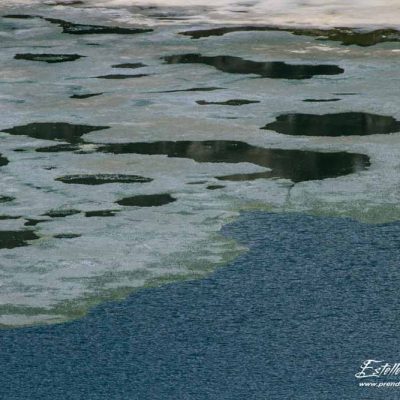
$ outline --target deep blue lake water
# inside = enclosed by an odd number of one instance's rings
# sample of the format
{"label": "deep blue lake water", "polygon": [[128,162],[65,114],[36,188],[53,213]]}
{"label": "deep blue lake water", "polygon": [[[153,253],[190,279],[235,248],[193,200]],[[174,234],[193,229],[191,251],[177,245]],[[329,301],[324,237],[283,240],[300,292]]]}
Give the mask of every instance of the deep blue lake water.
{"label": "deep blue lake water", "polygon": [[242,214],[239,220],[223,229],[224,233],[249,247],[250,251],[205,279],[171,284],[156,288],[140,290],[123,301],[104,304],[92,310],[88,316],[80,320],[58,325],[4,330],[0,331],[0,376],[1,398],[9,400],[80,399],[200,400],[213,399],[400,399],[399,388],[360,388],[354,376],[364,359],[372,359],[399,362],[400,322],[399,318],[400,258],[400,222],[371,226],[347,219],[318,217],[295,214],[275,214],[255,212]]}

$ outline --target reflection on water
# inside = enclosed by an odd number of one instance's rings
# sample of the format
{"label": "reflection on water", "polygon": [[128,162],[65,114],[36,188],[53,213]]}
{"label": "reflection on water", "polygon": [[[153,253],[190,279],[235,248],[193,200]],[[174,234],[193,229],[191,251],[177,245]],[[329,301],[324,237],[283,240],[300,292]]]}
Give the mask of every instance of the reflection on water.
{"label": "reflection on water", "polygon": [[266,125],[262,129],[273,130],[283,134],[294,135],[319,136],[344,136],[359,135],[386,134],[400,131],[400,122],[393,117],[361,112],[347,112],[341,113],[319,115],[311,114],[302,114],[298,113],[292,114],[286,114],[278,116],[275,121]]}
{"label": "reflection on water", "polygon": [[312,151],[269,149],[253,146],[244,142],[216,140],[218,141],[174,141],[144,142],[117,144],[107,144],[99,147],[97,151],[118,154],[124,154],[128,153],[154,155],[167,155],[168,157],[187,158],[200,162],[221,163],[250,163],[271,169],[272,171],[263,173],[263,178],[270,178],[275,177],[289,179],[296,182],[329,178],[348,174],[365,169],[370,165],[368,155],[340,152],[325,153]]}
{"label": "reflection on water", "polygon": [[62,140],[71,143],[77,143],[81,141],[81,136],[87,133],[99,130],[107,129],[110,127],[104,126],[79,125],[60,122],[50,122],[48,123],[32,123],[25,125],[1,130],[4,132],[14,135],[23,135],[38,139],[49,140]]}
{"label": "reflection on water", "polygon": [[258,62],[249,60],[245,60],[239,57],[229,56],[202,56],[199,54],[183,54],[181,55],[166,56],[162,58],[169,64],[175,64],[198,63],[212,66],[219,70],[229,73],[242,74],[255,74],[265,78],[288,79],[309,79],[316,75],[334,75],[343,73],[345,71],[336,65],[309,65],[305,64],[299,65],[277,61],[273,62]]}

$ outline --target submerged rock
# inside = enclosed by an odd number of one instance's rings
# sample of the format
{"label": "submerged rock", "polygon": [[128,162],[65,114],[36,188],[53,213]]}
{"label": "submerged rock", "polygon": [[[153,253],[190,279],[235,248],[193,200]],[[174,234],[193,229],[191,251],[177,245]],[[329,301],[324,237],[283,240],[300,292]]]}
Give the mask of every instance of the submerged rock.
{"label": "submerged rock", "polygon": [[64,183],[71,184],[96,185],[106,184],[111,183],[144,183],[151,182],[153,179],[137,175],[110,174],[98,174],[94,175],[68,175],[55,179]]}
{"label": "submerged rock", "polygon": [[83,57],[85,57],[77,54],[41,54],[25,53],[15,54],[14,58],[18,60],[40,61],[41,62],[52,63],[71,62]]}
{"label": "submerged rock", "polygon": [[166,205],[177,200],[169,194],[153,194],[151,195],[140,195],[124,198],[115,202],[118,204],[124,206],[152,207]]}
{"label": "submerged rock", "polygon": [[142,142],[119,144],[105,144],[97,149],[101,152],[120,154],[130,154],[166,155],[172,158],[188,158],[198,162],[221,163],[250,163],[271,169],[272,171],[262,172],[259,178],[283,178],[298,182],[310,180],[317,180],[345,175],[366,169],[370,164],[368,155],[343,152],[322,152],[301,150],[271,149],[254,146],[244,142],[234,141],[216,140],[214,141],[172,141]]}
{"label": "submerged rock", "polygon": [[49,140],[60,140],[72,143],[77,143],[81,141],[81,136],[87,133],[99,130],[108,129],[108,126],[101,126],[79,125],[62,122],[48,122],[46,123],[32,123],[7,129],[3,129],[2,131],[13,135],[23,135],[38,139]]}
{"label": "submerged rock", "polygon": [[319,40],[323,40],[340,41],[342,45],[347,45],[370,46],[385,42],[396,42],[400,41],[400,31],[395,29],[379,29],[371,31],[363,31],[351,28],[316,29],[298,28],[281,28],[273,26],[234,26],[230,27],[226,27],[180,32],[181,35],[189,36],[193,39],[203,38],[213,36],[221,36],[229,33],[238,32],[261,31],[282,31],[291,33],[295,35],[310,36],[315,37]]}
{"label": "submerged rock", "polygon": [[316,75],[334,75],[344,73],[343,69],[336,65],[322,64],[318,65],[300,64],[289,64],[280,61],[268,62],[258,62],[249,60],[245,60],[239,57],[229,56],[203,56],[199,54],[183,54],[179,55],[167,56],[162,58],[169,64],[179,64],[196,63],[212,66],[221,71],[229,73],[240,74],[253,74],[258,75],[264,78],[287,79],[309,79]]}
{"label": "submerged rock", "polygon": [[0,231],[0,249],[11,249],[16,247],[20,247],[29,245],[28,241],[34,240],[40,238],[33,231],[27,230],[21,231]]}
{"label": "submerged rock", "polygon": [[361,112],[347,112],[343,113],[339,113],[318,115],[314,114],[286,114],[278,116],[275,121],[266,125],[262,129],[273,130],[280,133],[291,135],[320,136],[346,136],[359,135],[386,134],[400,131],[400,122],[393,117]]}
{"label": "submerged rock", "polygon": [[197,104],[202,105],[223,105],[234,106],[238,106],[256,103],[260,103],[260,101],[253,100],[237,99],[232,99],[230,100],[218,102],[210,102],[203,100],[196,101]]}

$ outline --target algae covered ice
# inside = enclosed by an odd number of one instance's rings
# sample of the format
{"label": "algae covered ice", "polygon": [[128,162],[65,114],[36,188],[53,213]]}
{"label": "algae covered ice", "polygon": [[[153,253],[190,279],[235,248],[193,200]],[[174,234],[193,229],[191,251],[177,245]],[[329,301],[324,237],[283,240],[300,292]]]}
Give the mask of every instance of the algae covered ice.
{"label": "algae covered ice", "polygon": [[0,89],[1,120],[0,125],[0,324],[10,326],[60,322],[83,315],[89,307],[106,299],[122,297],[139,287],[203,276],[244,250],[241,245],[220,235],[220,227],[237,216],[240,210],[251,209],[347,216],[372,223],[399,219],[400,118],[399,95],[400,14],[395,1],[339,2],[334,6],[315,0],[300,5],[297,1],[231,2],[193,1],[190,7],[179,1],[20,1],[0,2]]}

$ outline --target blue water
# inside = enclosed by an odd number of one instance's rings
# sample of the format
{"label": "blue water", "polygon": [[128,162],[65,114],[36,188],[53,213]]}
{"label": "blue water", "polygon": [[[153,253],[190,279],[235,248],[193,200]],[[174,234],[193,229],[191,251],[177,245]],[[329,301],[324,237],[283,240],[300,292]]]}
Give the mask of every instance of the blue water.
{"label": "blue water", "polygon": [[230,399],[341,399],[400,399],[400,388],[360,388],[354,376],[363,360],[371,358],[400,363],[400,223],[368,225],[347,219],[263,213],[244,213],[237,222],[224,228],[224,233],[249,246],[250,251],[205,279],[167,285],[157,288],[141,290],[123,301],[104,304],[79,321],[53,326],[6,330],[0,331],[0,398],[9,400],[60,399],[189,400]]}

